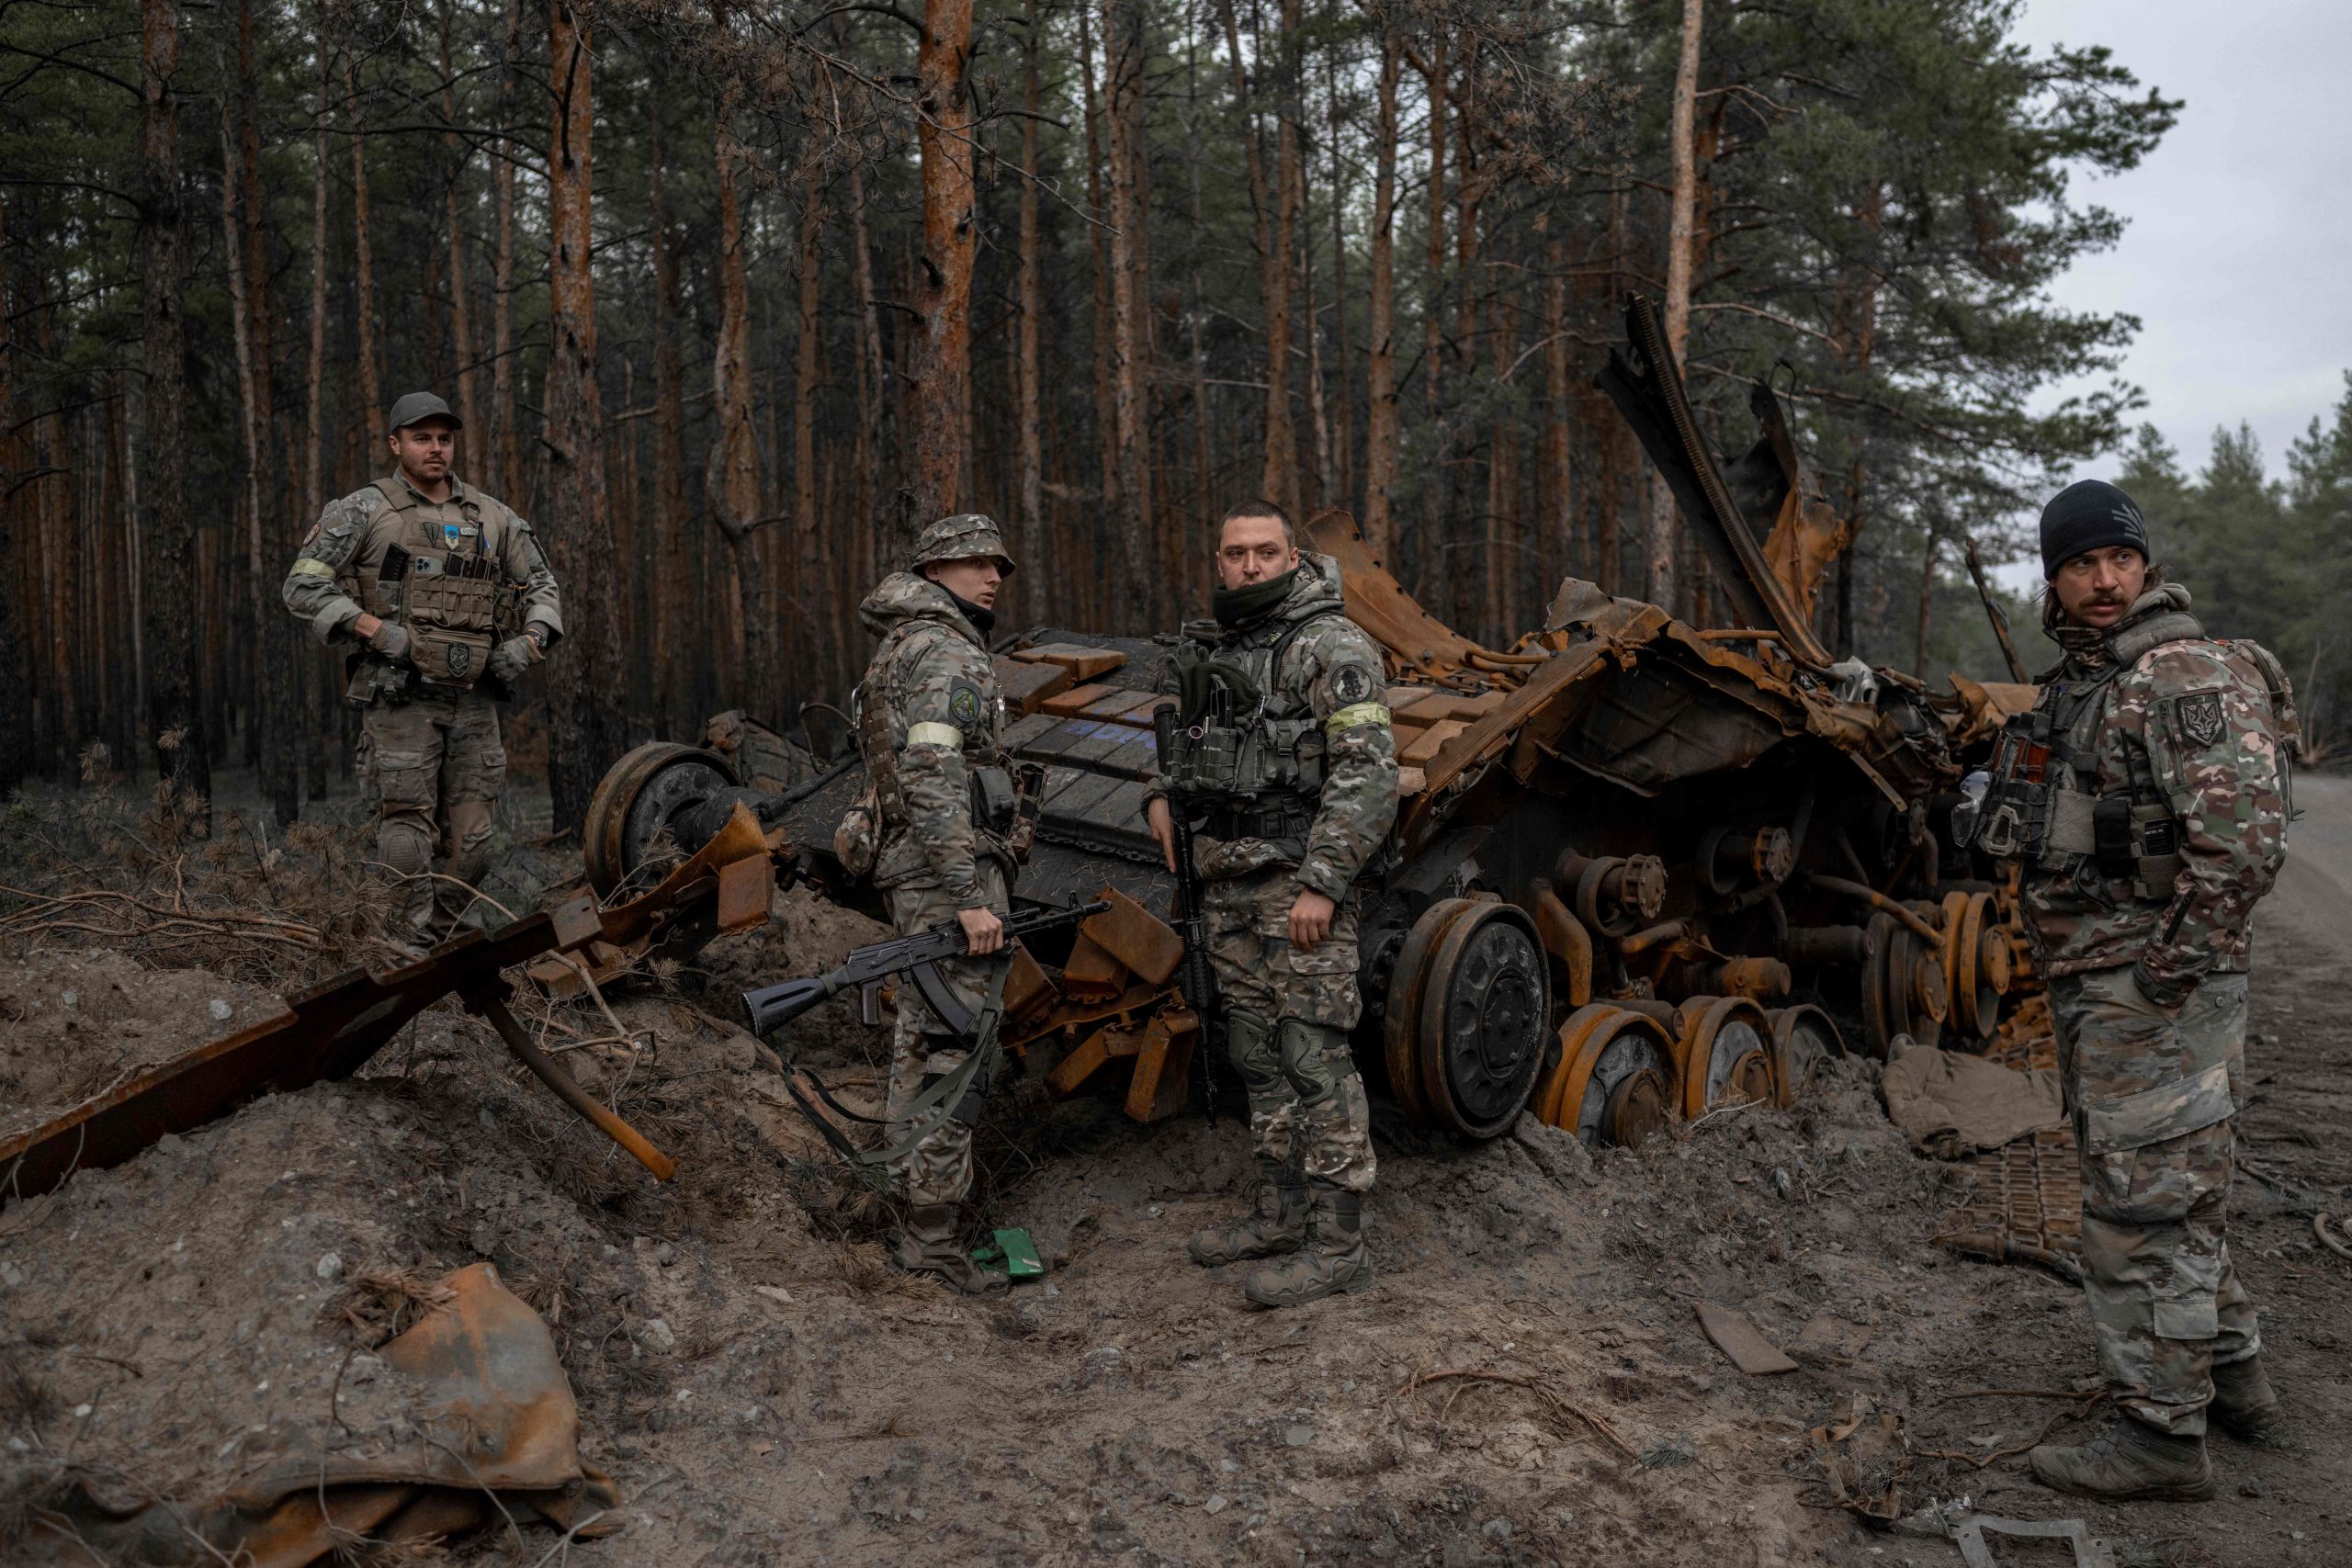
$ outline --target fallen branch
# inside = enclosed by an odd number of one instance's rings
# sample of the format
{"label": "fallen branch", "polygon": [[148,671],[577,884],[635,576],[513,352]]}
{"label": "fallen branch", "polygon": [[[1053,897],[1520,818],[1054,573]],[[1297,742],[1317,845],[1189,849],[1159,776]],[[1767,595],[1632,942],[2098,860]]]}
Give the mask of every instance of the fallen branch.
{"label": "fallen branch", "polygon": [[2022,1455],[2039,1446],[2059,1426],[2086,1415],[2109,1397],[2106,1390],[2080,1395],[2057,1395],[2033,1391],[2017,1391],[2025,1397],[2066,1397],[2075,1401],[2075,1407],[2054,1413],[2030,1440],[2019,1446],[1994,1450],[1980,1457],[1964,1451],[1921,1450],[1914,1450],[1916,1457],[1947,1460],[1962,1462],[1981,1470],[1997,1460]]}
{"label": "fallen branch", "polygon": [[2330,1232],[2331,1217],[2323,1212],[2313,1215],[2312,1225],[2315,1237],[2331,1251],[2343,1258],[2352,1261],[2352,1249]]}

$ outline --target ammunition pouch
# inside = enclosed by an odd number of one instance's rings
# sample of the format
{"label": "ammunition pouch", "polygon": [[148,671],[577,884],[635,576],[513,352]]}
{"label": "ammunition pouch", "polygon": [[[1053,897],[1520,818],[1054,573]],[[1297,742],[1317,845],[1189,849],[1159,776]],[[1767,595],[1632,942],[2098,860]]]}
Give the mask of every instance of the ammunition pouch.
{"label": "ammunition pouch", "polygon": [[2040,870],[2062,874],[2089,862],[2108,881],[2130,884],[2138,898],[2168,901],[2182,866],[2179,822],[2165,801],[2130,789],[2095,795],[2074,787],[2073,753],[2052,714],[2039,710],[2009,719],[1996,747],[1987,791],[1970,836],[1970,845],[1999,858],[2017,858]]}
{"label": "ammunition pouch", "polygon": [[[981,1115],[991,1076],[983,1070],[976,1070],[967,1080],[960,1096],[945,1111],[945,1119],[969,1127],[976,1126]],[[952,1075],[926,1073],[921,1077],[917,1095],[933,1090]]]}
{"label": "ammunition pouch", "polygon": [[1018,799],[1012,774],[1002,766],[977,765],[967,768],[973,824],[979,831],[1001,837],[1011,833],[1018,812]]}
{"label": "ammunition pouch", "polygon": [[1024,761],[1015,768],[1013,777],[1016,803],[1013,821],[1007,840],[1017,862],[1025,863],[1034,845],[1041,814],[1046,772],[1043,764]]}
{"label": "ammunition pouch", "polygon": [[483,678],[495,642],[503,588],[503,570],[495,560],[448,554],[438,557],[420,553],[411,563],[401,619],[412,637],[411,663],[422,678],[434,684],[469,688]]}

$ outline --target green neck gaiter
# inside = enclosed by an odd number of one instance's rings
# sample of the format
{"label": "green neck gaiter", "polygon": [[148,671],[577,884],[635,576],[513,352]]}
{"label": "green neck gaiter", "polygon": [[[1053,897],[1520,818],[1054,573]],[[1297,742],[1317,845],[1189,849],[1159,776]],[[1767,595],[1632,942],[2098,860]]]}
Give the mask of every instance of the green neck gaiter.
{"label": "green neck gaiter", "polygon": [[1253,621],[1277,606],[1289,595],[1296,582],[1299,568],[1290,571],[1239,589],[1229,590],[1221,588],[1214,592],[1212,602],[1213,615],[1219,625],[1229,630]]}

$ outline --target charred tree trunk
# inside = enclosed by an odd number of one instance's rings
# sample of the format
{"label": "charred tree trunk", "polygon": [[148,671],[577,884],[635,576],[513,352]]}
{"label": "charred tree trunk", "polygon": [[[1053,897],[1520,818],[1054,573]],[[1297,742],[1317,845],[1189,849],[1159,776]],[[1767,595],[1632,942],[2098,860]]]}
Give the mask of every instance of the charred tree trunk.
{"label": "charred tree trunk", "polygon": [[[10,488],[0,495],[0,678],[15,694],[32,691],[27,619],[19,608],[29,601],[24,588],[26,518],[38,493],[38,486],[16,481],[25,467],[14,399],[19,326],[6,265],[6,193],[0,190],[0,471],[10,476]],[[18,697],[0,704],[0,796],[13,791],[32,771],[34,750],[33,703]]]}
{"label": "charred tree trunk", "polygon": [[1264,140],[1244,62],[1234,0],[1218,0],[1236,101],[1246,116],[1243,135],[1253,219],[1253,239],[1259,258],[1261,310],[1266,344],[1265,445],[1259,495],[1295,509],[1296,444],[1287,391],[1289,314],[1286,234],[1279,231],[1273,209],[1280,197],[1271,188],[1265,164]]}
{"label": "charred tree trunk", "polygon": [[[806,603],[825,604],[832,598],[832,534],[820,525],[816,422],[820,344],[822,241],[820,167],[812,163],[804,174],[799,211],[797,323],[794,399],[794,506]],[[804,697],[814,683],[812,669],[804,664],[798,685]],[[830,670],[835,649],[827,647],[812,649]]]}
{"label": "charred tree trunk", "polygon": [[[325,358],[329,290],[329,100],[332,73],[327,0],[319,0],[316,15],[318,36],[312,132],[314,172],[309,333],[305,382],[305,435],[301,458],[303,513],[314,517],[326,502]],[[298,652],[303,672],[302,697],[310,739],[304,750],[307,796],[315,801],[325,797],[328,788],[327,728],[322,720],[332,700],[340,694],[333,683],[328,659],[306,648]]]}
{"label": "charred tree trunk", "polygon": [[[1095,426],[1099,453],[1096,499],[1102,504],[1089,510],[1095,543],[1099,545],[1102,513],[1117,486],[1118,465],[1115,377],[1114,265],[1108,229],[1116,222],[1106,190],[1103,151],[1105,137],[1094,62],[1091,4],[1079,6],[1079,30],[1089,210],[1097,220],[1089,226],[1093,265],[1092,308]],[[1099,619],[1090,601],[1081,610],[1086,619]],[[1090,579],[1086,589],[1092,595],[1100,585]]]}
{"label": "charred tree trunk", "polygon": [[1571,467],[1571,416],[1573,402],[1567,329],[1567,257],[1565,241],[1555,232],[1546,237],[1542,331],[1544,340],[1546,412],[1543,440],[1543,492],[1539,501],[1536,550],[1541,591],[1549,596],[1574,548],[1576,514]]}
{"label": "charred tree trunk", "polygon": [[[878,513],[878,474],[890,460],[894,449],[892,412],[896,405],[881,326],[867,221],[866,197],[862,163],[853,158],[849,171],[852,282],[859,309],[861,412],[857,470],[858,525],[854,533],[855,557],[850,567],[860,590],[877,576],[875,568],[878,546],[885,546],[893,532]],[[856,633],[854,603],[842,605],[840,638],[845,649]]]}
{"label": "charred tree trunk", "polygon": [[1395,223],[1401,52],[1396,39],[1384,28],[1378,84],[1374,188],[1369,262],[1367,354],[1367,425],[1363,530],[1372,555],[1396,570],[1390,491],[1395,479],[1402,428],[1395,361]]}
{"label": "charred tree trunk", "polygon": [[551,568],[566,589],[567,639],[548,666],[548,772],[555,822],[576,825],[605,768],[620,755],[626,737],[614,698],[623,688],[611,589],[616,581],[614,546],[605,512],[591,256],[593,196],[591,39],[585,18],[573,10],[574,0],[548,0],[553,117],[549,137],[549,348],[545,401],[548,461],[546,532]]}
{"label": "charred tree trunk", "polygon": [[140,238],[141,236],[145,384],[141,523],[144,547],[145,652],[152,663],[147,722],[160,775],[174,787],[173,812],[199,838],[209,834],[209,750],[199,705],[195,608],[200,602],[195,572],[195,539],[188,506],[185,419],[185,324],[182,266],[184,217],[179,190],[177,70],[181,39],[178,0],[142,0]]}
{"label": "charred tree trunk", "polygon": [[969,312],[976,232],[972,106],[967,81],[973,17],[973,0],[926,0],[917,62],[918,138],[922,189],[922,249],[912,302],[915,319],[910,359],[910,418],[905,468],[910,500],[909,546],[912,528],[959,510],[963,499],[969,369]]}
{"label": "charred tree trunk", "polygon": [[1430,149],[1427,199],[1426,267],[1421,375],[1425,413],[1432,438],[1432,458],[1420,479],[1422,522],[1417,588],[1426,604],[1445,581],[1450,565],[1444,535],[1451,482],[1451,437],[1444,417],[1442,310],[1446,254],[1447,66],[1445,39],[1442,35],[1434,43],[1423,73],[1427,89]]}

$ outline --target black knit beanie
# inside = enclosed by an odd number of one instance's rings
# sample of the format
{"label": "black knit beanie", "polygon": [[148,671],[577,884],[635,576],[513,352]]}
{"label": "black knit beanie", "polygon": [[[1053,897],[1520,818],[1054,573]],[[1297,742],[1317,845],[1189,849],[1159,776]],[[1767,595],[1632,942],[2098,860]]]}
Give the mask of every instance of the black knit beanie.
{"label": "black knit beanie", "polygon": [[2130,546],[2147,558],[2151,555],[2143,516],[2128,494],[2114,485],[2099,480],[2080,480],[2065,488],[2047,503],[2040,518],[2040,543],[2046,580],[2053,579],[2063,563],[2089,551],[2117,546]]}

